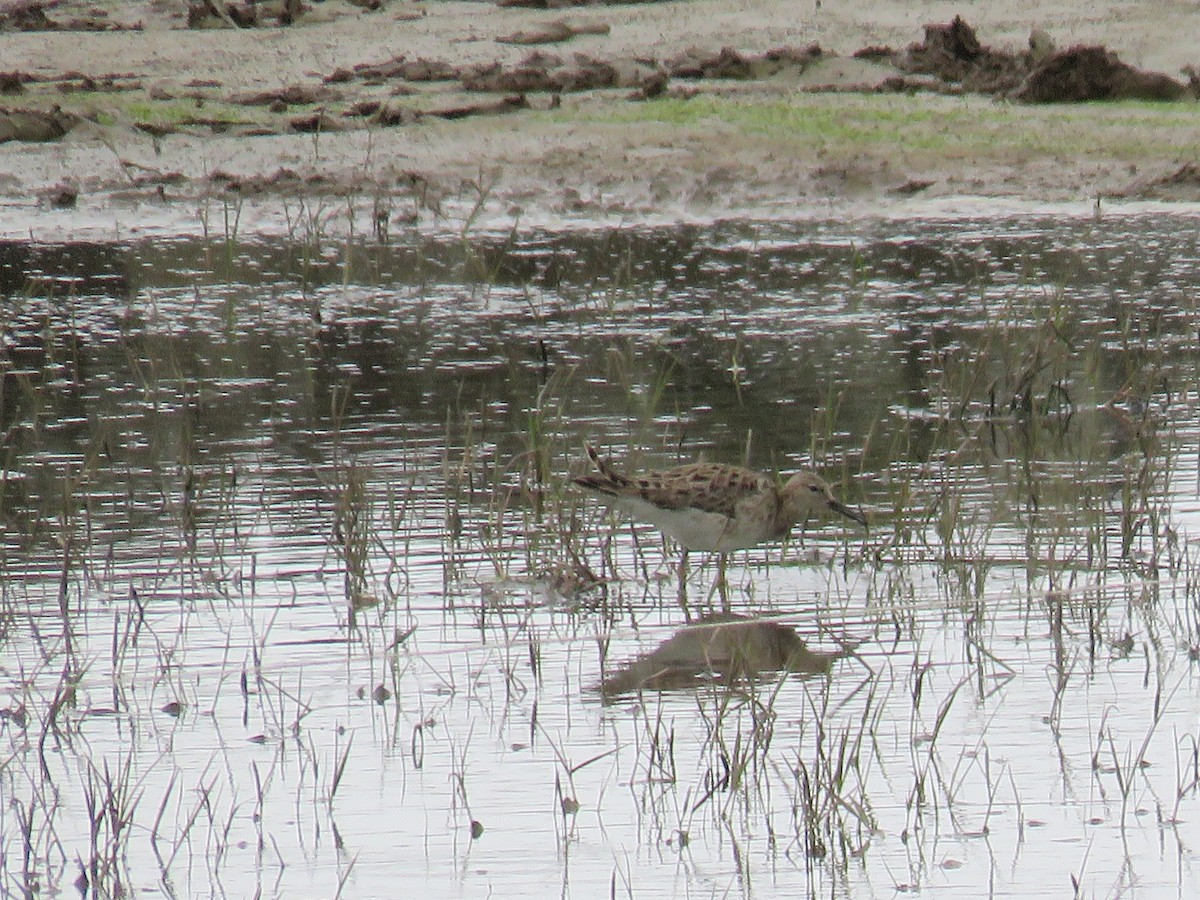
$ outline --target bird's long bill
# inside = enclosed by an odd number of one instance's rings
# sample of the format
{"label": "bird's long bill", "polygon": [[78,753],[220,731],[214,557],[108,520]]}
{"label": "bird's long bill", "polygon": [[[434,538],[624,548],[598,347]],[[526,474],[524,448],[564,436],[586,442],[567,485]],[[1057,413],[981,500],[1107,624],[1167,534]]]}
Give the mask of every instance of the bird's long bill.
{"label": "bird's long bill", "polygon": [[862,512],[856,509],[852,509],[836,499],[831,499],[828,504],[830,509],[835,511],[855,521],[866,528],[867,525],[867,518]]}

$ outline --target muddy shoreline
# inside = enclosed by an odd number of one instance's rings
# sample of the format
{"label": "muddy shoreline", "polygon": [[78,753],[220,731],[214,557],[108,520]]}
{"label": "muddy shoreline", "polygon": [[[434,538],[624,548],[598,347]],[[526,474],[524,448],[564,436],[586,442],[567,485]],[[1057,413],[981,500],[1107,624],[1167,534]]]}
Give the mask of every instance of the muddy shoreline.
{"label": "muddy shoreline", "polygon": [[[251,28],[189,28],[183,3],[48,5],[46,14],[75,29],[0,32],[10,87],[0,106],[11,115],[44,115],[50,139],[0,142],[0,200],[7,234],[203,230],[234,206],[240,229],[280,231],[297,205],[320,206],[333,228],[435,229],[474,226],[594,224],[1050,209],[1090,215],[1098,198],[1107,209],[1142,210],[1141,203],[1200,203],[1199,138],[1188,40],[1200,13],[1189,8],[1167,17],[1156,4],[1101,4],[1086,18],[1040,9],[1037,22],[1016,2],[968,10],[940,4],[914,12],[901,4],[688,3],[685,18],[678,2],[529,11],[479,3],[387,3],[374,11],[333,0],[312,6],[290,27],[265,22]],[[1096,85],[1122,100],[1095,103],[1016,103],[1046,54],[1100,47],[1087,59]],[[1119,93],[1131,72],[1146,79],[1146,93]],[[930,25],[944,30],[944,46],[930,42]],[[1058,85],[1079,86],[1075,70]]]}

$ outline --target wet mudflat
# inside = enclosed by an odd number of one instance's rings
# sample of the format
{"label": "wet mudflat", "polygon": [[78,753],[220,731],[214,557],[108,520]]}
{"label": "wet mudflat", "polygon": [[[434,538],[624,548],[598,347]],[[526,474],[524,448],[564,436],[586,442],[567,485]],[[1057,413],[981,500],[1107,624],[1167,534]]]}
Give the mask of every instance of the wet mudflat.
{"label": "wet mudflat", "polygon": [[[1196,220],[1163,215],[755,225],[341,242],[314,238],[0,247],[5,296],[0,371],[0,721],[4,891],[187,896],[390,896],[412,888],[436,896],[770,896],[970,892],[1012,897],[1196,892],[1200,615]],[[629,471],[707,457],[773,472],[817,468],[871,523],[815,522],[788,541],[730,557],[730,617],[715,619],[717,561],[693,553],[686,586],[678,582],[676,549],[569,486],[593,442]],[[758,664],[719,664],[728,644]],[[755,641],[734,641],[735,628],[758,626]]]}

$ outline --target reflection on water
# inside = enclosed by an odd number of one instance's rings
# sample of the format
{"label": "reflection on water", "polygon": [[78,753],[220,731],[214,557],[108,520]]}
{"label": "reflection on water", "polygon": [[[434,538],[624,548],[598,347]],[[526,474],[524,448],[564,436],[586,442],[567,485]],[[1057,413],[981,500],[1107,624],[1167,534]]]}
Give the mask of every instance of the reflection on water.
{"label": "reflection on water", "polygon": [[812,652],[792,628],[782,623],[726,614],[713,614],[681,629],[650,651],[640,655],[606,676],[599,686],[600,693],[610,699],[620,695],[644,691],[674,691],[700,687],[704,681],[714,679],[730,687],[746,679],[758,679],[784,672],[814,675],[828,673],[840,654]]}
{"label": "reflection on water", "polygon": [[[1197,565],[1197,229],[1191,219],[1019,220],[780,225],[489,237],[388,247],[185,241],[121,245],[0,246],[0,641],[4,889],[18,895],[86,883],[94,893],[394,896],[397,883],[441,896],[638,894],[892,894],[896,889],[1057,896],[1074,880],[1085,893],[1196,892],[1195,849],[1178,823],[1197,816],[1195,660],[1200,641]],[[873,515],[869,533],[831,527],[733,556],[729,575],[740,620],[681,632],[674,552],[650,529],[615,521],[568,486],[593,441],[630,469],[709,457],[778,472],[812,465]],[[693,569],[694,597],[709,594],[716,563]]]}

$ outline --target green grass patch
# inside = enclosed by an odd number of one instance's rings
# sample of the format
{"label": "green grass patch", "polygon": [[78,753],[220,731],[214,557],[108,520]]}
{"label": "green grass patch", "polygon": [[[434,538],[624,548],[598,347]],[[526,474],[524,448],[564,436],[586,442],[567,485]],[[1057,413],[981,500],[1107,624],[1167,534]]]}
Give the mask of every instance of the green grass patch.
{"label": "green grass patch", "polygon": [[1196,106],[1191,103],[1155,103],[1138,101],[1060,105],[1017,105],[975,96],[847,94],[797,94],[785,97],[707,96],[580,108],[577,118],[597,124],[631,125],[640,123],[676,126],[682,129],[728,127],[744,138],[789,142],[800,147],[949,153],[986,157],[1011,152],[1050,155],[1138,157],[1151,142],[1157,155],[1193,152],[1200,134]]}
{"label": "green grass patch", "polygon": [[182,126],[195,122],[224,122],[232,125],[249,124],[266,120],[267,114],[255,115],[257,111],[246,107],[217,101],[208,101],[198,104],[194,100],[178,99],[157,101],[149,99],[132,99],[124,103],[107,104],[117,110],[116,114],[132,120],[138,124],[165,127]]}
{"label": "green grass patch", "polygon": [[[64,110],[92,119],[102,125],[130,124],[165,128],[182,127],[194,123],[225,123],[232,126],[269,123],[272,115],[264,108],[243,106],[215,100],[199,102],[189,98],[155,100],[140,92],[77,92],[65,96],[55,95],[49,98],[62,106]],[[292,108],[288,113],[295,114],[300,108]]]}

